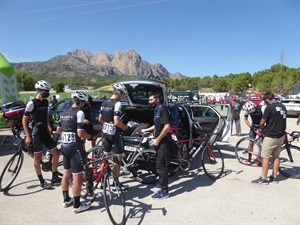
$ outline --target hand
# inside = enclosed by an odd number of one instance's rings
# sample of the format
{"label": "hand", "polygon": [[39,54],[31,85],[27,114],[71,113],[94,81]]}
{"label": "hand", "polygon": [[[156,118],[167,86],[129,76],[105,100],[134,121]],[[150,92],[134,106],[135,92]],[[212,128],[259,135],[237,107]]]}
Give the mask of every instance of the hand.
{"label": "hand", "polygon": [[262,130],[260,129],[258,129],[257,134],[260,138],[263,134]]}

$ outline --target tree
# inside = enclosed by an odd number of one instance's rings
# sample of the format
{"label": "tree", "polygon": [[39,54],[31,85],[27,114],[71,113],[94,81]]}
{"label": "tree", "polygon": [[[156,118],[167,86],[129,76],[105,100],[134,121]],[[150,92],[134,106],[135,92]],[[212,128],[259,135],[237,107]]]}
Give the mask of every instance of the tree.
{"label": "tree", "polygon": [[35,89],[34,84],[35,86],[36,80],[29,72],[23,70],[19,70],[16,72],[16,76],[18,85],[18,90],[21,91],[34,91]]}
{"label": "tree", "polygon": [[64,88],[65,84],[64,82],[58,82],[54,84],[53,88],[56,92],[57,93],[63,93],[64,92]]}

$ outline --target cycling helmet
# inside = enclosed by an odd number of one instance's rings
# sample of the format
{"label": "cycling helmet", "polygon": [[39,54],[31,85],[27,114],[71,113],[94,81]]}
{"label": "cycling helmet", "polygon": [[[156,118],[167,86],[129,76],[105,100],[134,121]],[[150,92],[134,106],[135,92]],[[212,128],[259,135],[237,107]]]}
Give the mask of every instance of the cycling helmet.
{"label": "cycling helmet", "polygon": [[51,85],[47,82],[43,80],[39,80],[41,81],[37,81],[35,85],[35,89],[43,90],[47,90],[50,91],[51,89]]}
{"label": "cycling helmet", "polygon": [[254,103],[250,102],[246,102],[243,107],[244,110],[248,113],[253,113],[255,111],[255,107]]}
{"label": "cycling helmet", "polygon": [[123,84],[119,83],[117,83],[113,85],[113,89],[114,88],[119,91],[121,91],[126,95],[128,95],[128,92],[126,88]]}
{"label": "cycling helmet", "polygon": [[88,95],[85,93],[80,91],[76,91],[74,92],[73,92],[71,96],[73,96],[71,97],[80,100],[78,101],[83,101],[87,102],[88,100]]}

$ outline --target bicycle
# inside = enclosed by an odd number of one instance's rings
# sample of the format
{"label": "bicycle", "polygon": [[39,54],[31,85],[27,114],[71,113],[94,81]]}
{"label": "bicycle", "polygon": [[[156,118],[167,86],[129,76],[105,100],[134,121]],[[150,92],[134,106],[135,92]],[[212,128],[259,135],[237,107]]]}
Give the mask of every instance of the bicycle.
{"label": "bicycle", "polygon": [[92,198],[89,202],[94,202],[97,197],[96,190],[102,190],[103,194],[104,202],[108,215],[111,221],[115,225],[124,225],[126,221],[126,212],[125,199],[121,184],[118,179],[118,178],[113,172],[110,167],[109,162],[110,159],[113,159],[113,155],[107,156],[100,155],[95,158],[95,151],[89,151],[85,166],[84,167],[84,178],[86,182],[86,195],[83,197],[91,196]]}
{"label": "bicycle", "polygon": [[[153,147],[149,145],[149,141],[153,138],[150,133],[144,134],[143,132],[142,137],[132,136],[124,136],[124,158],[122,161],[123,166],[121,171],[126,174],[132,173],[134,179],[141,183],[146,184],[151,184],[156,182],[158,175],[156,169],[156,151]],[[183,156],[185,155],[178,146],[174,146],[179,150],[174,154],[172,154],[169,170],[169,175],[173,175],[175,173],[180,169],[184,171],[188,170],[190,167],[190,162]],[[103,150],[103,146],[96,146],[87,151],[87,152],[97,158],[102,154]],[[175,145],[178,140],[174,132],[170,133],[170,134]]]}
{"label": "bicycle", "polygon": [[[285,139],[282,146],[281,150],[280,159],[280,165],[279,172],[284,176],[290,178],[300,179],[300,147],[290,144],[295,140],[299,138],[300,132],[294,131],[290,133],[286,132]],[[238,161],[242,164],[247,165],[251,165],[256,164],[260,166],[262,162],[261,157],[261,149],[263,140],[263,136],[261,135],[255,138],[245,137],[240,139],[237,143],[235,147],[235,154]]]}
{"label": "bicycle", "polygon": [[[32,159],[34,154],[32,145],[27,146],[25,143],[25,133],[22,126],[22,121],[18,119],[19,120],[9,120],[8,123],[14,136],[16,140],[14,143],[15,146],[18,146],[17,151],[9,160],[2,171],[0,177],[0,191],[2,192],[8,190],[11,186],[17,177],[20,171],[23,164],[24,158],[24,152],[28,154]],[[53,155],[49,154],[40,161],[41,167],[44,172],[52,171],[52,156]],[[58,174],[59,176],[63,176],[59,171]],[[59,161],[59,165],[63,164]]]}
{"label": "bicycle", "polygon": [[[132,173],[133,177],[139,182],[144,184],[148,184],[153,183],[157,181],[156,177],[158,176],[156,170],[156,152],[154,149],[150,149],[149,146],[145,146],[143,140],[144,138],[135,137],[131,138],[132,137],[127,137],[125,141],[124,150],[124,159],[122,160],[123,168],[122,173]],[[95,158],[100,158],[103,154],[104,149],[102,145],[96,146],[88,150],[87,154]],[[144,170],[147,173],[143,173]]]}
{"label": "bicycle", "polygon": [[[191,159],[190,158],[191,162],[201,151],[201,163],[204,171],[208,178],[215,180],[219,179],[222,175],[224,170],[224,159],[222,153],[219,148],[215,145],[210,144],[209,140],[212,135],[220,135],[217,133],[204,133],[206,134],[201,134],[201,136],[197,138],[193,138],[182,140],[177,141],[179,142],[177,143],[181,145],[181,152],[186,152]],[[188,147],[188,142],[192,142],[193,147],[190,150]]]}

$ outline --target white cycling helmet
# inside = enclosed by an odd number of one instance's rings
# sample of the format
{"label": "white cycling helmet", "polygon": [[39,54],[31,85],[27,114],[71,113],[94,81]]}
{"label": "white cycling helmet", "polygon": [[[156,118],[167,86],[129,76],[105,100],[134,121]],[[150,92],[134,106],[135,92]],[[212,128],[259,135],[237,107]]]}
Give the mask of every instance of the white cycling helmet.
{"label": "white cycling helmet", "polygon": [[74,92],[73,92],[71,96],[73,96],[71,97],[80,100],[78,101],[83,101],[87,102],[88,100],[88,95],[85,93],[80,91],[76,91]]}
{"label": "white cycling helmet", "polygon": [[243,107],[243,108],[247,113],[251,113],[255,112],[255,107],[254,103],[248,101],[248,102],[245,103]]}
{"label": "white cycling helmet", "polygon": [[35,89],[43,90],[47,90],[50,91],[51,89],[51,85],[47,82],[43,80],[39,80],[41,81],[37,81],[35,85]]}
{"label": "white cycling helmet", "polygon": [[113,89],[114,88],[119,91],[121,91],[126,95],[128,95],[128,92],[126,88],[123,84],[119,83],[117,83],[113,85]]}

